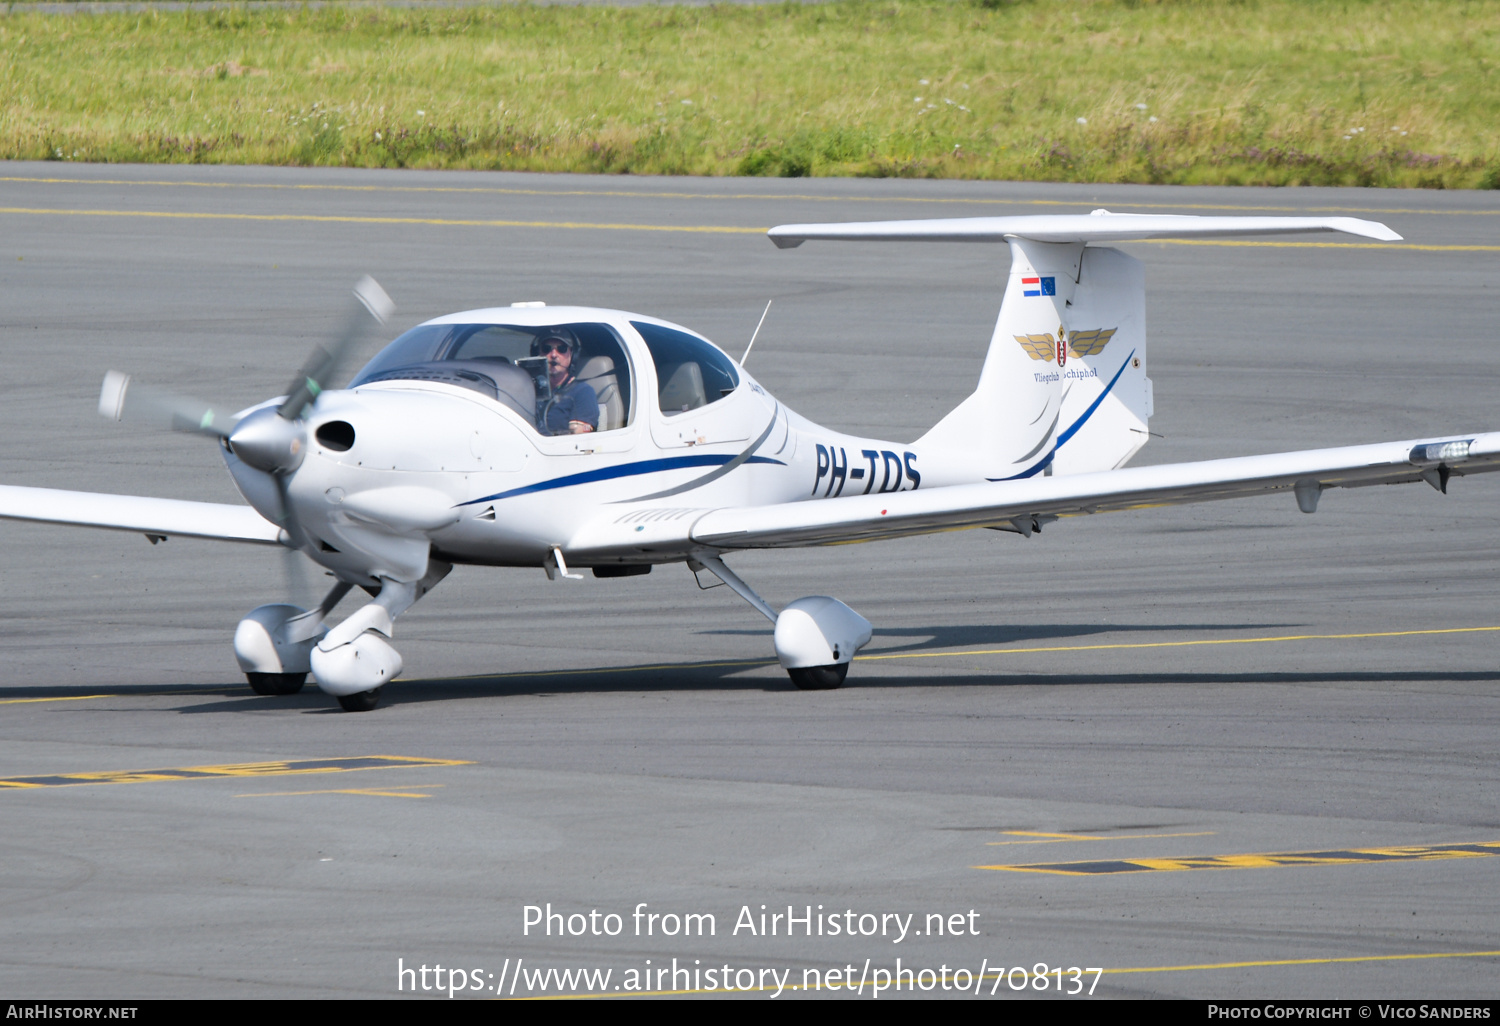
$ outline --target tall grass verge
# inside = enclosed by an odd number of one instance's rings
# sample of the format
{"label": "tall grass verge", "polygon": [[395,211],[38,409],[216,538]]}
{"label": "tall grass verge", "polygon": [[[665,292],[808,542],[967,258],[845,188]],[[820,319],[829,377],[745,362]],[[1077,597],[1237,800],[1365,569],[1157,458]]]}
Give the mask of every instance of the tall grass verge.
{"label": "tall grass verge", "polygon": [[1168,183],[1500,187],[1500,4],[1470,0],[1070,0],[842,0],[810,6],[367,8],[38,15],[17,7],[0,19],[0,158],[94,161],[244,163],[725,175],[852,175]]}

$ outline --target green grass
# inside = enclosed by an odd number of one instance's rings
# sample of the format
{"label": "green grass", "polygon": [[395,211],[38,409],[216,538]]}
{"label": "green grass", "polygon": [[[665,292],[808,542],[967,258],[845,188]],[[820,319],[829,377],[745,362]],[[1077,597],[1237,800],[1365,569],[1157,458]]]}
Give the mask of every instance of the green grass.
{"label": "green grass", "polygon": [[845,0],[828,4],[714,8],[500,7],[416,9],[341,8],[46,16],[15,8],[0,20],[0,158],[103,161],[249,163],[676,174],[861,175],[1076,181],[1456,187],[1500,187],[1500,4],[1467,0],[1207,0],[1153,3],[1100,0]]}

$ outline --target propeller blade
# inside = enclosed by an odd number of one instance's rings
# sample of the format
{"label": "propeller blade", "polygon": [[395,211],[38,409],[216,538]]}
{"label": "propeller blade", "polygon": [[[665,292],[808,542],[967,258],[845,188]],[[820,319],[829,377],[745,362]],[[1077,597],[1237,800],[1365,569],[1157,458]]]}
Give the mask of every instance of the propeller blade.
{"label": "propeller blade", "polygon": [[111,369],[105,376],[99,400],[99,411],[102,416],[117,421],[127,418],[144,423],[151,423],[177,430],[220,438],[228,437],[238,422],[233,415],[215,409],[204,402],[133,382],[129,375]]}
{"label": "propeller blade", "polygon": [[318,599],[314,594],[304,557],[299,551],[288,548],[283,550],[283,570],[285,579],[286,601],[303,609],[313,608]]}
{"label": "propeller blade", "polygon": [[309,404],[334,381],[369,326],[369,317],[379,324],[384,324],[396,309],[391,299],[373,278],[365,275],[355,286],[353,292],[355,302],[343,330],[329,346],[317,345],[288,388],[288,397],[277,412],[285,420],[300,420]]}

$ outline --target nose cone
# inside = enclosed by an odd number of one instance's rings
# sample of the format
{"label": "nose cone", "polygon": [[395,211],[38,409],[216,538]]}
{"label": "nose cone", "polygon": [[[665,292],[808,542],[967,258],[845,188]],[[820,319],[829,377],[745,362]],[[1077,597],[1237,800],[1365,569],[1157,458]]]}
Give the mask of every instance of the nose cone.
{"label": "nose cone", "polygon": [[227,440],[234,454],[251,467],[270,473],[286,473],[296,469],[300,464],[305,453],[304,425],[297,421],[289,421],[279,416],[275,409],[267,408],[251,414],[239,422]]}

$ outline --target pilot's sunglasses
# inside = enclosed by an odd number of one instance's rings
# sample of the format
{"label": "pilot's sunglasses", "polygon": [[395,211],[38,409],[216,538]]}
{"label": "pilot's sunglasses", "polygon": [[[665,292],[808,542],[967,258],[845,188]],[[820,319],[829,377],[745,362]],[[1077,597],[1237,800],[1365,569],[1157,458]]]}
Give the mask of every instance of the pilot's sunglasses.
{"label": "pilot's sunglasses", "polygon": [[571,347],[568,343],[561,341],[549,341],[541,344],[538,351],[543,355],[549,355],[554,352],[567,353],[571,351]]}

